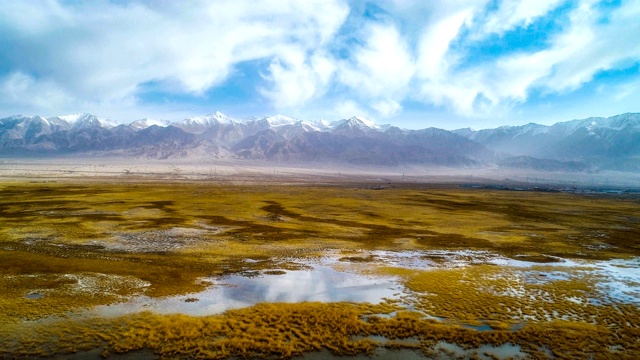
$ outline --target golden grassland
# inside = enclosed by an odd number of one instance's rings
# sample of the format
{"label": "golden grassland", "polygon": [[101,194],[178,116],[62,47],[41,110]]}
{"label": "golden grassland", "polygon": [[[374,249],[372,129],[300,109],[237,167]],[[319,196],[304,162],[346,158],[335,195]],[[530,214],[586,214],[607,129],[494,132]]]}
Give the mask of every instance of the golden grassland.
{"label": "golden grassland", "polygon": [[[99,183],[87,185],[77,181],[62,183],[0,183],[0,352],[6,356],[43,356],[101,348],[107,353],[148,349],[165,358],[289,357],[325,348],[342,355],[373,352],[378,346],[418,349],[428,357],[440,340],[475,349],[484,344],[519,344],[532,358],[545,358],[550,353],[559,358],[637,358],[640,354],[640,311],[636,305],[624,304],[596,292],[598,277],[578,268],[555,267],[544,263],[556,257],[589,261],[640,257],[640,199],[629,196],[623,197],[412,186],[374,190],[356,184],[341,186],[239,186],[204,183]],[[195,293],[211,285],[202,278],[258,270],[276,275],[285,270],[304,269],[304,262],[291,260],[321,257],[329,251],[339,251],[362,272],[377,276],[396,276],[407,289],[402,298],[377,305],[344,303],[261,304],[210,316],[163,315],[145,312],[123,317],[85,319],[71,314],[96,305],[117,303],[141,294],[154,298]],[[413,269],[376,263],[373,257],[358,256],[362,251],[381,250],[397,251],[468,250],[486,251],[511,258],[537,262],[541,265],[525,269],[483,264],[454,268]],[[541,274],[554,271],[564,273],[563,279],[543,279]],[[366,337],[377,334],[392,340],[383,344]],[[491,331],[478,331],[472,326],[489,325]]]}

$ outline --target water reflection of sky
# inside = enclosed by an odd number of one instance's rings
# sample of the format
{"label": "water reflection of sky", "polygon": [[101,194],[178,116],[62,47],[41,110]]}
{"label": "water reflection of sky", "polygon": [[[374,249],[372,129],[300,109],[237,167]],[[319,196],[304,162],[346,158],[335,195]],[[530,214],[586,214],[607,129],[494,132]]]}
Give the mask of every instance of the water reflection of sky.
{"label": "water reflection of sky", "polygon": [[[501,266],[509,266],[519,268],[532,268],[532,271],[525,272],[525,281],[533,283],[541,283],[559,280],[568,280],[585,276],[593,276],[597,277],[596,288],[602,298],[592,300],[597,303],[613,301],[640,305],[640,257],[629,259],[615,259],[606,261],[566,260],[545,264],[502,258],[495,258],[489,262]],[[545,265],[552,266],[556,270],[539,270],[544,269]],[[575,268],[581,268],[576,274],[570,271]],[[561,269],[566,268],[566,272]],[[540,277],[541,273],[545,277]]]}
{"label": "water reflection of sky", "polygon": [[[404,289],[394,277],[373,277],[337,271],[328,266],[313,264],[311,270],[288,271],[280,275],[263,274],[255,277],[245,277],[241,275],[234,275],[211,279],[214,285],[200,293],[157,299],[142,296],[125,303],[99,307],[96,311],[102,315],[118,315],[146,310],[162,313],[181,313],[191,315],[206,315],[220,313],[230,309],[247,307],[263,302],[283,302],[288,303],[317,301],[322,302],[358,302],[381,303],[385,298],[396,299]],[[189,299],[198,299],[190,302]]]}
{"label": "water reflection of sky", "polygon": [[634,258],[629,260],[625,260],[617,259],[606,262],[599,262],[596,266],[596,273],[601,276],[602,280],[598,282],[598,288],[612,299],[635,304],[640,306],[640,258]]}
{"label": "water reflection of sky", "polygon": [[[342,260],[340,254],[330,254],[312,263],[303,262],[310,267],[306,270],[284,271],[281,275],[258,272],[259,276],[249,277],[238,274],[206,279],[214,284],[200,293],[156,299],[144,296],[137,297],[125,303],[102,306],[92,310],[101,315],[121,315],[146,310],[162,313],[182,313],[192,315],[207,315],[221,313],[230,309],[247,307],[263,302],[282,302],[289,303],[318,301],[323,302],[361,302],[378,303],[386,299],[396,299],[406,291],[397,278],[391,277],[361,275],[363,268],[381,266],[393,266],[424,270],[446,267],[473,266],[477,261],[520,270],[523,282],[540,283],[590,276],[597,276],[597,289],[602,297],[599,301],[617,301],[640,304],[640,259],[603,261],[562,260],[543,264],[506,258],[486,252],[467,251],[460,252],[438,251],[422,251],[400,252],[384,251],[362,252],[359,256],[372,256],[371,262],[361,263]],[[432,256],[444,258],[442,264],[431,263]],[[577,268],[581,269],[577,272],[572,272]],[[527,294],[515,294],[522,297]]]}

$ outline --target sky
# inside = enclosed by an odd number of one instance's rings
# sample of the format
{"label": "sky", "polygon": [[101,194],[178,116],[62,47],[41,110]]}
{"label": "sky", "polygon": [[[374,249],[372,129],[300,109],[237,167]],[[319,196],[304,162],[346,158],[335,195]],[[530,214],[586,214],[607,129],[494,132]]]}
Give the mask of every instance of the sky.
{"label": "sky", "polygon": [[174,120],[220,111],[235,118],[281,114],[307,120],[336,120],[358,115],[377,122],[412,129],[435,127],[450,129],[469,127],[477,129],[530,123],[551,124],[555,122],[640,111],[640,0],[452,0],[448,1],[406,0],[369,1],[361,0],[139,0],[38,0],[28,1],[0,0],[0,118],[16,114],[49,116],[85,112],[124,123],[143,118]]}

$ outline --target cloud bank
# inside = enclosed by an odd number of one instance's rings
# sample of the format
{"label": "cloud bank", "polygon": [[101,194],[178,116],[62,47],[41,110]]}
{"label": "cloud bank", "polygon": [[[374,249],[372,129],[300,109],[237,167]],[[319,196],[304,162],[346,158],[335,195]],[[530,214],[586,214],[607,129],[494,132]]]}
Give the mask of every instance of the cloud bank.
{"label": "cloud bank", "polygon": [[354,110],[379,119],[399,118],[417,108],[470,118],[494,117],[533,104],[604,86],[616,91],[614,98],[624,102],[639,93],[640,33],[640,2],[632,1],[611,2],[590,0],[500,0],[461,0],[446,2],[402,1],[280,0],[188,1],[41,1],[5,1],[0,6],[0,105],[5,112],[58,113],[67,111],[120,109],[133,114],[155,108],[166,111],[193,106],[215,110],[227,101],[213,94],[239,93],[240,101],[253,102],[268,112],[286,112],[313,117]]}

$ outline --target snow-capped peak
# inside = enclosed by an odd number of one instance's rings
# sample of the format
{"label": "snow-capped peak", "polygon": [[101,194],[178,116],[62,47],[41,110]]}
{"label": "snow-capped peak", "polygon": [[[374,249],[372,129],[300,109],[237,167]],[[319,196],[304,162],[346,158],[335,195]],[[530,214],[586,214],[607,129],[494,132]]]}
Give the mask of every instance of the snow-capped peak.
{"label": "snow-capped peak", "polygon": [[97,116],[87,113],[77,113],[75,114],[62,115],[47,119],[49,123],[65,122],[71,125],[74,130],[78,130],[83,129],[94,127],[111,128],[116,125],[107,119],[99,118]]}
{"label": "snow-capped peak", "polygon": [[297,119],[278,114],[277,115],[264,117],[260,119],[256,119],[257,121],[261,121],[261,120],[266,122],[271,126],[275,127],[277,126],[288,125],[292,125],[300,121]]}
{"label": "snow-capped peak", "polygon": [[326,120],[321,119],[319,120],[302,120],[298,122],[298,124],[304,127],[306,127],[315,131],[329,131],[331,128],[331,124],[330,122]]}
{"label": "snow-capped peak", "polygon": [[81,113],[70,114],[57,116],[57,118],[66,121],[70,123],[74,123],[78,121],[80,119],[89,117],[94,116],[88,113],[81,112]]}
{"label": "snow-capped peak", "polygon": [[205,125],[226,124],[233,123],[233,119],[230,117],[218,111],[214,112],[216,113],[211,113],[204,116],[196,116],[185,119],[178,123],[197,125]]}
{"label": "snow-capped peak", "polygon": [[236,122],[230,117],[218,111],[204,116],[198,116],[187,118],[178,122],[172,123],[172,125],[178,127],[187,132],[196,134],[200,134],[206,131],[207,129],[217,125],[224,124],[232,124]]}
{"label": "snow-capped peak", "polygon": [[167,120],[143,118],[132,122],[129,126],[137,130],[141,130],[155,125],[156,126],[165,127],[167,126],[171,123]]}
{"label": "snow-capped peak", "polygon": [[534,123],[529,123],[520,127],[519,128],[519,132],[514,136],[529,135],[537,135],[547,133],[549,129],[549,127],[547,126]]}
{"label": "snow-capped peak", "polygon": [[375,129],[377,129],[380,127],[372,121],[363,117],[359,116],[355,116],[350,119],[351,120],[356,120],[362,123],[368,127]]}
{"label": "snow-capped peak", "polygon": [[219,111],[215,112],[207,115],[203,118],[209,120],[209,122],[214,121],[221,124],[230,124],[234,122],[232,118],[225,114]]}
{"label": "snow-capped peak", "polygon": [[331,123],[331,126],[335,128],[346,127],[355,127],[361,129],[369,129],[378,130],[380,127],[372,121],[360,116],[353,116],[352,118],[335,121]]}

